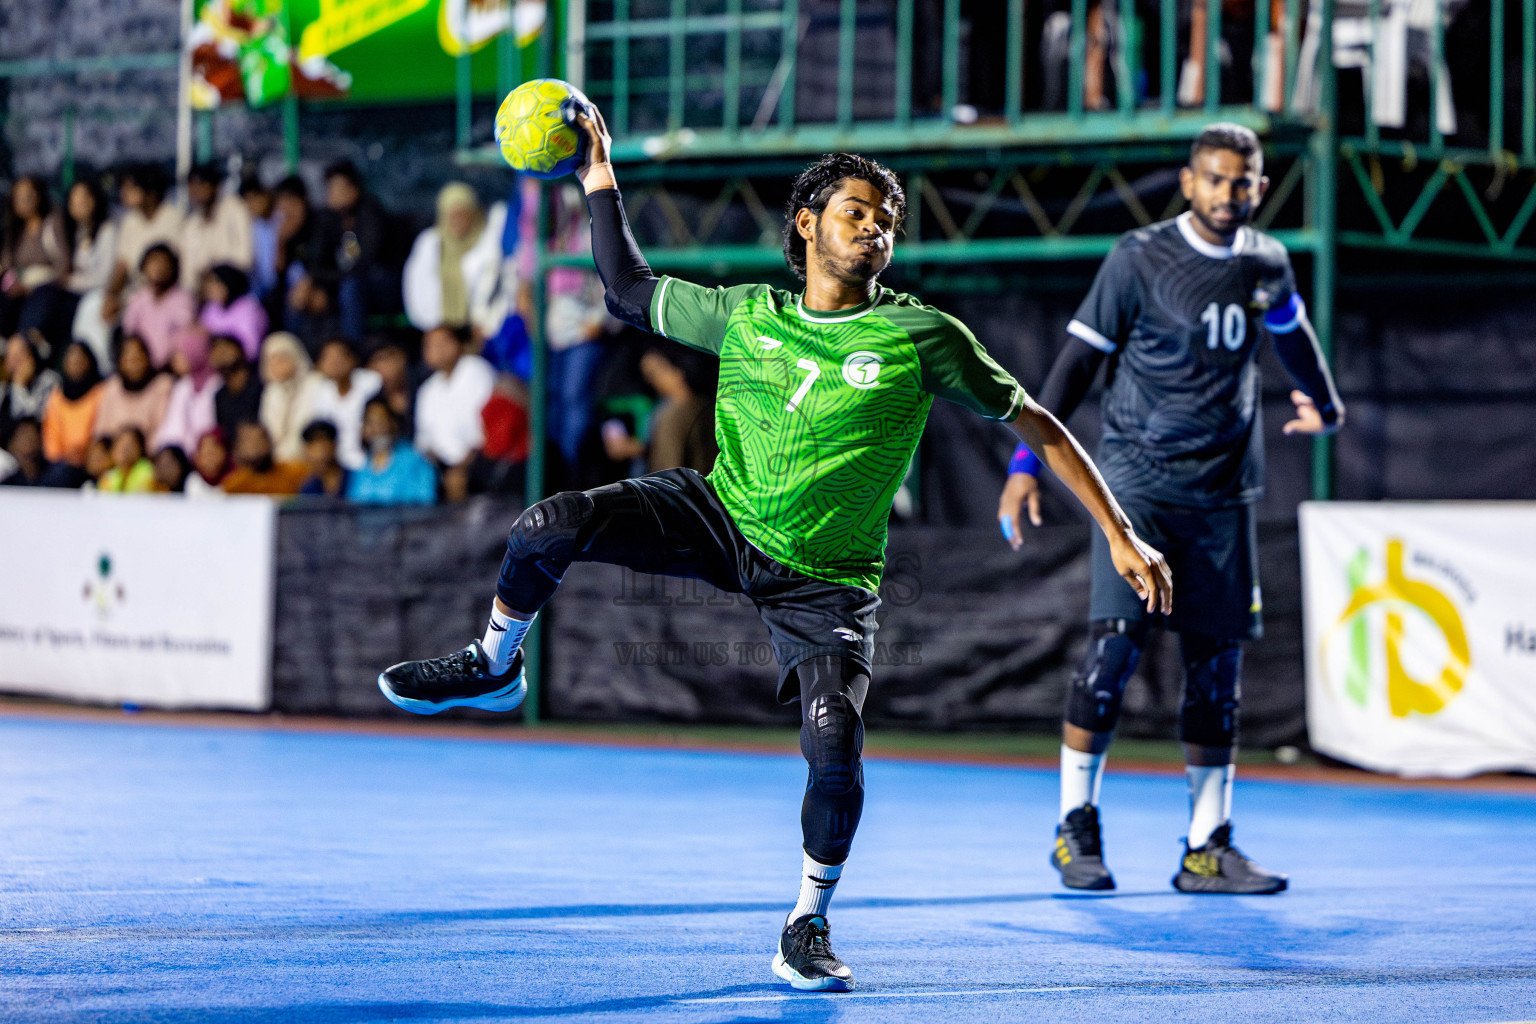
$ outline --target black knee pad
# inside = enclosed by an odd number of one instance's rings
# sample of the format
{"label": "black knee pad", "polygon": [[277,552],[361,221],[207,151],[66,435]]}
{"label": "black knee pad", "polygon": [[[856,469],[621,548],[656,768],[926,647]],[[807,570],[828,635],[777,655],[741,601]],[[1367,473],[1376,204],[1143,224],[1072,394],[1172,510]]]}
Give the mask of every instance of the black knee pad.
{"label": "black knee pad", "polygon": [[864,733],[862,718],[847,695],[834,692],[816,696],[804,711],[801,735],[801,748],[809,766],[808,788],[817,790],[829,796],[843,796],[863,786],[861,756]]}
{"label": "black knee pad", "polygon": [[1089,648],[1070,684],[1065,719],[1069,724],[1096,733],[1112,733],[1117,723],[1125,685],[1135,670],[1146,641],[1146,627],[1141,623],[1123,619],[1094,621]]}
{"label": "black knee pad", "polygon": [[513,525],[507,539],[508,552],[514,559],[549,558],[568,562],[580,529],[592,518],[595,507],[591,496],[579,491],[565,491],[543,500],[526,509]]}
{"label": "black knee pad", "polygon": [[1207,747],[1230,747],[1235,743],[1238,729],[1240,693],[1240,676],[1243,652],[1241,641],[1219,639],[1193,634],[1181,634],[1181,648],[1186,672],[1185,691],[1181,717],[1181,739],[1186,743]]}

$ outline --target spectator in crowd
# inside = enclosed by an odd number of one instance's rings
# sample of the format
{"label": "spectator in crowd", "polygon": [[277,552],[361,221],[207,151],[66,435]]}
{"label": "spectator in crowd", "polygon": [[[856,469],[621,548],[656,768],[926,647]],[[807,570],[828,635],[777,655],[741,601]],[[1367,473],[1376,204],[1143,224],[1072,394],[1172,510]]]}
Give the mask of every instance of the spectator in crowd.
{"label": "spectator in crowd", "polygon": [[146,251],[153,245],[175,245],[179,241],[183,219],[181,211],[166,199],[170,181],[163,169],[153,163],[126,168],[120,175],[119,197],[125,212],[118,227],[114,263],[103,300],[101,316],[109,323],[116,323],[123,311],[124,297],[129,286],[136,283]]}
{"label": "spectator in crowd", "polygon": [[331,338],[321,349],[318,368],[322,378],[315,386],[311,417],[328,420],[336,426],[338,434],[338,456],[342,464],[352,471],[360,468],[364,459],[361,435],[363,408],[367,401],[379,392],[383,381],[374,371],[359,367],[357,355],[351,343],[342,338]]}
{"label": "spectator in crowd", "polygon": [[484,441],[479,454],[472,462],[467,483],[470,493],[516,494],[522,492],[530,437],[526,390],[516,378],[504,375],[497,378],[495,390],[481,411]]}
{"label": "spectator in crowd", "polygon": [[104,383],[93,429],[96,434],[116,438],[124,428],[132,426],[141,432],[141,439],[157,437],[165,417],[174,383],[170,376],[157,372],[151,362],[148,349],[143,339],[135,335],[126,335],[120,345],[116,367],[117,372]]}
{"label": "spectator in crowd", "polygon": [[713,382],[706,384],[707,371],[704,365],[682,346],[658,339],[641,359],[641,372],[660,398],[650,420],[650,442],[647,461],[648,473],[685,466],[705,475],[712,469],[718,450],[715,439]]}
{"label": "spectator in crowd", "polygon": [[0,480],[0,486],[32,486],[69,488],[78,487],[83,480],[83,474],[73,466],[49,462],[44,454],[41,423],[36,417],[26,416],[17,420],[12,428],[7,449],[16,468]]}
{"label": "spectator in crowd", "polygon": [[275,457],[280,461],[301,461],[306,447],[301,434],[312,418],[315,391],[321,378],[312,368],[309,356],[297,338],[289,332],[277,332],[268,336],[262,346],[259,368],[263,389],[259,418],[273,439]]}
{"label": "spectator in crowd", "polygon": [[168,244],[156,243],[145,251],[140,262],[143,284],[132,292],[122,319],[122,332],[140,336],[146,341],[155,368],[162,368],[168,365],[177,332],[196,321],[196,311],[192,295],[176,283],[180,272],[180,262],[176,253]]}
{"label": "spectator in crowd", "polygon": [[161,426],[151,443],[151,449],[156,451],[168,445],[195,452],[201,438],[217,427],[215,397],[222,382],[209,363],[209,338],[200,328],[185,328],[178,334],[171,361],[171,370],[176,376]]}
{"label": "spectator in crowd", "polygon": [[310,261],[310,243],[313,232],[313,217],[304,180],[297,176],[289,176],[274,186],[272,219],[275,230],[274,264],[275,290],[267,300],[267,306],[272,322],[286,324],[289,330],[299,334],[308,346],[312,342],[293,325],[296,321],[308,319],[308,312],[290,304],[291,292],[305,274],[305,264]]}
{"label": "spectator in crowd", "polygon": [[428,332],[423,340],[423,359],[434,372],[417,395],[415,447],[443,467],[445,492],[455,498],[469,492],[468,476],[472,462],[484,444],[484,431],[481,413],[495,389],[495,373],[483,358],[465,351],[466,341],[464,332],[440,326]]}
{"label": "spectator in crowd", "polygon": [[94,356],[89,347],[82,342],[71,342],[63,356],[61,383],[51,393],[43,414],[44,452],[49,461],[83,465],[92,439],[97,410],[102,394],[101,375]]}
{"label": "spectator in crowd", "polygon": [[192,464],[182,448],[172,445],[163,448],[155,454],[152,460],[154,466],[155,492],[162,493],[184,494],[189,476],[193,474]]}
{"label": "spectator in crowd", "polygon": [[151,493],[155,488],[155,473],[153,465],[146,455],[144,435],[136,426],[126,426],[114,436],[111,445],[112,468],[108,469],[98,480],[98,490],[104,493]]}
{"label": "spectator in crowd", "polygon": [[207,269],[201,284],[202,307],[197,318],[210,335],[228,335],[237,338],[245,349],[247,359],[253,363],[257,361],[268,324],[267,314],[256,296],[250,292],[250,280],[244,272],[228,264],[220,264]]}
{"label": "spectator in crowd", "polygon": [[239,453],[238,426],[247,423],[259,423],[262,392],[262,385],[238,340],[225,334],[211,338],[209,352],[209,363],[221,377],[222,385],[216,393],[214,401],[216,422],[226,437],[236,437],[236,457]]}
{"label": "spectator in crowd", "polygon": [[189,207],[180,232],[181,284],[184,289],[195,293],[206,270],[222,263],[247,272],[252,266],[253,252],[251,216],[244,203],[236,196],[222,193],[223,172],[218,165],[210,162],[194,166],[188,174],[186,191]]}
{"label": "spectator in crowd", "polygon": [[194,471],[185,479],[184,492],[188,498],[220,497],[224,494],[222,486],[231,469],[227,444],[222,433],[215,426],[198,438],[192,460]]}
{"label": "spectator in crowd", "polygon": [[[574,467],[579,459],[579,448],[591,425],[593,383],[604,352],[601,340],[612,322],[606,311],[603,283],[587,264],[587,268],[557,267],[548,273],[544,323],[548,357],[548,413],[547,436],[554,441],[566,467]],[[560,189],[560,219],[552,246],[556,251],[591,254],[590,224],[580,190],[570,186]]]}
{"label": "spectator in crowd", "polygon": [[44,365],[35,336],[17,334],[10,337],[6,345],[4,362],[7,381],[0,385],[0,443],[8,438],[15,423],[24,418],[42,418],[50,396],[60,382],[58,374]]}
{"label": "spectator in crowd", "polygon": [[380,395],[388,402],[403,438],[410,440],[414,438],[414,423],[416,399],[421,385],[432,373],[424,365],[412,363],[406,350],[399,342],[387,341],[377,347],[368,358],[367,367],[380,375],[381,383]]}
{"label": "spectator in crowd", "polygon": [[347,160],[330,165],[325,171],[326,209],[317,216],[305,271],[290,292],[290,306],[314,317],[335,313],[341,335],[355,342],[363,339],[369,314],[397,310],[400,302],[399,278],[389,265],[389,216],[377,199],[366,192],[358,169]]}
{"label": "spectator in crowd", "polygon": [[63,286],[69,274],[71,253],[61,213],[54,210],[44,181],[37,177],[22,177],[14,183],[5,211],[3,230],[0,234],[0,337],[31,329],[39,330],[53,347],[67,339],[77,299]]}
{"label": "spectator in crowd", "polygon": [[67,193],[64,214],[64,230],[66,241],[72,248],[71,270],[65,286],[78,297],[71,333],[71,338],[87,341],[101,364],[109,363],[112,326],[102,317],[102,304],[113,269],[118,226],[110,219],[110,204],[99,182],[92,177],[75,181]]}
{"label": "spectator in crowd", "polygon": [[[494,203],[489,213],[482,209],[474,190],[467,184],[452,181],[438,194],[436,222],[417,237],[403,271],[403,297],[407,317],[418,330],[424,331],[440,325],[459,328],[472,326],[472,309],[484,306],[497,286],[503,260],[501,242],[506,220],[506,205]],[[474,323],[483,334],[495,329],[499,324]]]}
{"label": "spectator in crowd", "polygon": [[434,504],[437,496],[437,478],[433,466],[401,437],[395,417],[384,398],[376,397],[365,406],[363,433],[368,457],[363,467],[352,474],[345,494],[350,501],[361,504]]}
{"label": "spectator in crowd", "polygon": [[101,480],[114,466],[110,441],[104,437],[96,437],[88,443],[84,458],[82,490],[99,490]]}
{"label": "spectator in crowd", "polygon": [[298,494],[308,475],[307,468],[303,464],[275,461],[271,438],[264,426],[253,420],[239,423],[235,446],[235,467],[223,481],[222,487],[226,494],[257,494],[277,496],[289,496]]}
{"label": "spectator in crowd", "polygon": [[350,473],[339,461],[337,455],[337,431],[335,425],[325,420],[314,420],[305,427],[302,434],[304,459],[309,475],[301,487],[300,494],[307,496],[341,498],[346,497]]}
{"label": "spectator in crowd", "polygon": [[272,189],[265,187],[258,176],[252,174],[244,177],[239,186],[238,194],[251,220],[252,240],[251,291],[263,305],[278,288],[278,226],[280,218],[276,211],[275,195]]}

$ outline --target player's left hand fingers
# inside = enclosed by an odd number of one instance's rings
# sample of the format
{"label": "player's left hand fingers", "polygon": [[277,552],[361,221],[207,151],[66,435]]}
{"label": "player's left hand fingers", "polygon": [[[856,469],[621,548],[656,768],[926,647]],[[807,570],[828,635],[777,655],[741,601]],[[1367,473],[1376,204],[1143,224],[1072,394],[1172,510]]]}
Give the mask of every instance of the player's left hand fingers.
{"label": "player's left hand fingers", "polygon": [[1039,488],[1037,488],[1028,494],[1026,499],[1029,519],[1033,526],[1038,527],[1043,524],[1040,509],[1041,505]]}

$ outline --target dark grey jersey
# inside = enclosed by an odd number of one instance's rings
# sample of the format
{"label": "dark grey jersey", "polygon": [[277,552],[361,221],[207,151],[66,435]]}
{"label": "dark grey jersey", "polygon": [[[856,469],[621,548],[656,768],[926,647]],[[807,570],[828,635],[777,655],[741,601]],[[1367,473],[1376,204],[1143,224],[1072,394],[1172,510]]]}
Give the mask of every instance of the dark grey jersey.
{"label": "dark grey jersey", "polygon": [[1253,502],[1261,495],[1264,465],[1256,350],[1266,331],[1265,319],[1291,307],[1296,281],[1283,245],[1250,227],[1241,229],[1230,247],[1214,246],[1197,236],[1186,215],[1125,234],[1106,258],[1068,330],[1073,336],[1112,355],[1110,380],[1102,401],[1104,431],[1097,462],[1113,492],[1177,505],[1212,508]]}

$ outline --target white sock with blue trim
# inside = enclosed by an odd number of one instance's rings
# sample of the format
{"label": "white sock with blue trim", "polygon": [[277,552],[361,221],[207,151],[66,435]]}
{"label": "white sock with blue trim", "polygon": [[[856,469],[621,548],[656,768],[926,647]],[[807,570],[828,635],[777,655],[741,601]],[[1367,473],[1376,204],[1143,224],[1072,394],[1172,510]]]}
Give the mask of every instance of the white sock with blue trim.
{"label": "white sock with blue trim", "polygon": [[800,891],[797,903],[786,919],[786,925],[808,915],[826,917],[832,896],[843,869],[843,865],[825,865],[813,859],[808,854],[803,856],[803,867]]}

